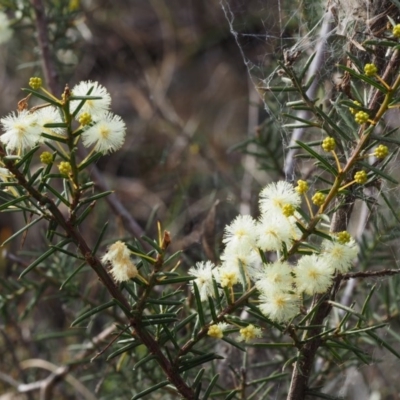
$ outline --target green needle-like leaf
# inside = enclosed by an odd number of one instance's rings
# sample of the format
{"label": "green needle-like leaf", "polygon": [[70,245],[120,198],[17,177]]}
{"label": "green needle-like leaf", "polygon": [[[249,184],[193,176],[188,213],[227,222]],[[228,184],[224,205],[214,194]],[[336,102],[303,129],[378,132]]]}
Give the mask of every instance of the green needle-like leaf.
{"label": "green needle-like leaf", "polygon": [[140,399],[149,394],[171,383],[167,380],[165,380],[147,389],[132,397],[131,400],[136,400]]}
{"label": "green needle-like leaf", "polygon": [[215,374],[212,379],[205,392],[202,400],[207,400],[209,397],[213,388],[215,385],[219,377],[219,374]]}
{"label": "green needle-like leaf", "polygon": [[22,88],[22,91],[29,93],[35,96],[36,97],[41,99],[51,104],[56,107],[60,107],[61,104],[59,102],[52,98],[38,91],[27,88]]}
{"label": "green needle-like leaf", "polygon": [[57,244],[59,245],[55,246],[54,246],[45,252],[33,262],[21,273],[19,278],[21,278],[24,276],[34,268],[48,258],[51,254],[55,253],[58,249],[58,247],[63,247],[72,241],[68,238]]}
{"label": "green needle-like leaf", "polygon": [[296,141],[296,143],[309,153],[312,157],[318,160],[321,164],[325,166],[326,170],[327,170],[332,173],[335,177],[338,175],[338,172],[326,159],[316,152],[306,144],[300,141]]}
{"label": "green needle-like leaf", "polygon": [[197,307],[196,307],[198,312],[199,320],[202,327],[205,325],[205,317],[204,315],[202,302],[200,296],[199,290],[197,285],[196,282],[193,282],[193,289],[196,303]]}
{"label": "green needle-like leaf", "polygon": [[113,299],[109,301],[108,302],[94,308],[93,308],[86,312],[81,315],[72,322],[70,326],[73,327],[90,317],[97,314],[101,311],[116,305],[114,299]]}

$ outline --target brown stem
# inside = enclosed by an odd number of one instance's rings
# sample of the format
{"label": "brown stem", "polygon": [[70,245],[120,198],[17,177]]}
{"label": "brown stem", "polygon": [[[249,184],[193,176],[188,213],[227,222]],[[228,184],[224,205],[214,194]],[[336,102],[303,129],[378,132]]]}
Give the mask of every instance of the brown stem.
{"label": "brown stem", "polygon": [[309,322],[309,326],[313,325],[318,327],[309,330],[307,335],[310,337],[315,337],[315,339],[306,342],[302,348],[298,351],[298,358],[295,365],[292,376],[291,383],[287,400],[304,400],[308,387],[308,382],[317,351],[322,342],[321,330],[318,326],[322,325],[324,320],[329,314],[332,306],[325,300],[328,299],[333,301],[335,298],[340,285],[341,279],[336,279],[334,284],[328,293],[314,296],[313,302],[311,308],[315,307],[318,302],[321,302],[314,315]]}
{"label": "brown stem", "polygon": [[351,273],[344,274],[342,277],[343,280],[347,280],[351,279],[362,278],[379,277],[392,276],[399,274],[400,274],[400,269],[383,269],[385,270],[375,271],[370,271]]}

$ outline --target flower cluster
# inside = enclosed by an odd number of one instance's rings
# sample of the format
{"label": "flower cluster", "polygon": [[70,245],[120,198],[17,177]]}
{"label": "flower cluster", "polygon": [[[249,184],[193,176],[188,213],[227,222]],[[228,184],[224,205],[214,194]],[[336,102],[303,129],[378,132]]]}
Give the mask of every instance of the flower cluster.
{"label": "flower cluster", "polygon": [[[123,120],[118,116],[110,112],[111,97],[107,90],[97,82],[83,81],[76,85],[72,90],[69,110],[70,116],[65,115],[66,111],[61,101],[35,108],[29,111],[25,109],[0,119],[4,134],[0,136],[0,141],[5,145],[7,152],[23,152],[46,140],[50,140],[55,136],[67,137],[66,122],[73,116],[80,126],[71,135],[80,135],[82,142],[85,147],[93,146],[93,150],[104,154],[115,151],[122,147],[125,138],[126,126]],[[46,90],[41,88],[41,78],[30,78],[30,86],[38,90],[42,90],[47,94]]]}
{"label": "flower cluster", "polygon": [[[278,322],[286,322],[300,313],[301,297],[326,292],[332,284],[334,275],[338,273],[345,273],[352,267],[352,262],[357,255],[358,248],[355,242],[347,232],[332,234],[330,240],[326,239],[322,241],[319,251],[315,250],[315,254],[303,255],[294,264],[282,258],[283,250],[290,248],[293,242],[301,239],[300,226],[304,224],[297,210],[301,203],[301,194],[307,190],[299,190],[289,183],[282,181],[266,186],[260,193],[260,217],[256,220],[248,215],[239,215],[225,229],[223,240],[225,248],[221,256],[221,264],[217,266],[210,261],[198,263],[188,271],[193,276],[202,301],[206,301],[210,297],[214,297],[223,289],[230,291],[234,285],[241,284],[246,291],[253,283],[259,291],[259,310],[272,320]],[[244,340],[259,336],[260,332],[255,333],[251,330],[240,332]],[[219,337],[223,334],[214,326],[210,336]],[[294,213],[288,216],[287,209],[293,209]],[[304,188],[309,186],[304,181],[300,181]],[[266,259],[275,261],[265,263]]]}

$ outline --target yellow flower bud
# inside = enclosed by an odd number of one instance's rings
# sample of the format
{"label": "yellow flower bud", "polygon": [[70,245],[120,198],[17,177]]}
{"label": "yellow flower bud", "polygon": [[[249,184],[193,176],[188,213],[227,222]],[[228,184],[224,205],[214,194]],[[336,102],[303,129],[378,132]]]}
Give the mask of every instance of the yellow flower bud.
{"label": "yellow flower bud", "polygon": [[72,169],[70,163],[65,161],[62,161],[58,166],[58,168],[61,174],[67,176],[68,176]]}
{"label": "yellow flower bud", "polygon": [[360,125],[367,122],[369,118],[369,116],[366,112],[362,111],[358,111],[355,115],[355,121]]}
{"label": "yellow flower bud", "polygon": [[88,125],[92,122],[92,118],[90,114],[86,112],[85,112],[80,115],[78,120],[81,125],[84,126]]}
{"label": "yellow flower bud", "polygon": [[322,143],[322,147],[325,152],[329,152],[334,150],[336,146],[335,139],[331,137],[328,137],[324,139]]}
{"label": "yellow flower bud", "polygon": [[319,192],[316,192],[312,198],[313,205],[314,204],[318,206],[321,206],[324,202],[326,197],[323,193]]}
{"label": "yellow flower bud", "polygon": [[392,30],[392,33],[394,37],[399,38],[400,36],[400,24],[398,24],[394,26]]}
{"label": "yellow flower bud", "polygon": [[282,207],[282,212],[284,216],[289,217],[293,215],[294,215],[295,211],[296,210],[294,206],[290,204],[287,204]]}
{"label": "yellow flower bud", "polygon": [[364,171],[357,171],[354,176],[354,180],[359,184],[365,184],[368,178],[367,175],[368,174]]}
{"label": "yellow flower bud", "polygon": [[255,327],[255,326],[251,324],[246,327],[240,329],[239,333],[240,335],[240,340],[238,341],[243,341],[247,342],[253,339],[260,337],[262,333],[260,328]]}
{"label": "yellow flower bud", "polygon": [[220,339],[223,337],[223,331],[221,327],[217,325],[211,325],[208,330],[207,334],[211,337],[215,338]]}
{"label": "yellow flower bud", "polygon": [[344,244],[348,243],[351,239],[351,236],[347,231],[337,232],[336,235],[337,239],[340,244]]}
{"label": "yellow flower bud", "polygon": [[40,154],[40,161],[44,164],[50,165],[53,161],[53,155],[49,152],[46,151]]}
{"label": "yellow flower bud", "polygon": [[297,182],[298,186],[296,188],[295,186],[295,191],[299,194],[303,194],[307,192],[309,188],[308,183],[306,181],[302,180],[298,180]]}
{"label": "yellow flower bud", "polygon": [[377,73],[377,67],[373,64],[366,64],[364,67],[364,72],[366,76],[371,77],[376,75]]}
{"label": "yellow flower bud", "polygon": [[36,90],[42,87],[42,79],[39,77],[31,77],[29,81],[29,85],[32,89]]}
{"label": "yellow flower bud", "polygon": [[374,152],[374,156],[379,159],[383,159],[386,158],[389,152],[388,147],[384,145],[379,145],[375,150]]}

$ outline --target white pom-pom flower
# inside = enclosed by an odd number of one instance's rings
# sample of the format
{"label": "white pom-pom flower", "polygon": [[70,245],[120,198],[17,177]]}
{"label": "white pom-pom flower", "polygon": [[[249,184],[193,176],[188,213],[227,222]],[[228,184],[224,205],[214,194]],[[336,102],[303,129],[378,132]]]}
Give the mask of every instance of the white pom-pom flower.
{"label": "white pom-pom flower", "polygon": [[[85,100],[84,104],[79,110],[76,116],[77,119],[81,114],[86,113],[90,114],[93,120],[97,120],[103,117],[104,114],[110,109],[111,101],[111,97],[109,93],[105,87],[101,85],[97,82],[87,81],[83,81],[73,87],[72,92],[73,96],[88,96],[99,97],[99,99],[91,99]],[[71,113],[74,113],[79,106],[83,100],[71,100]]]}
{"label": "white pom-pom flower", "polygon": [[297,266],[294,270],[296,287],[299,294],[304,292],[305,293],[311,295],[318,293],[323,293],[331,286],[333,279],[333,269],[322,261],[317,255],[306,255],[299,259]]}
{"label": "white pom-pom flower", "polygon": [[24,110],[24,111],[17,113],[12,113],[0,120],[4,133],[0,136],[0,140],[6,147],[7,151],[22,150],[28,150],[35,146],[39,141],[41,137],[41,128],[37,121],[37,117],[35,113],[30,113]]}
{"label": "white pom-pom flower", "polygon": [[224,264],[217,269],[218,272],[217,279],[221,286],[222,287],[232,288],[235,284],[237,284],[240,279],[240,272],[237,266],[236,266]]}
{"label": "white pom-pom flower", "polygon": [[[213,280],[215,272],[215,266],[210,260],[205,262],[197,262],[195,266],[190,268],[188,272],[191,275],[196,277],[195,282],[199,291],[201,301],[206,301],[210,297],[214,297],[214,285]],[[193,291],[193,285],[192,288]]]}
{"label": "white pom-pom flower", "polygon": [[103,263],[109,262],[111,265],[111,272],[116,282],[121,282],[126,281],[137,276],[138,272],[136,267],[133,263],[130,256],[130,252],[126,245],[122,241],[118,241],[109,247],[108,251],[102,258]]}
{"label": "white pom-pom flower", "polygon": [[289,220],[282,215],[279,214],[271,215],[264,215],[256,225],[257,241],[257,246],[264,251],[280,251],[282,248],[282,243],[285,243],[287,247],[289,247],[293,238],[294,230]]}
{"label": "white pom-pom flower", "polygon": [[251,216],[247,215],[239,215],[232,223],[225,228],[225,232],[224,236],[223,241],[228,246],[232,248],[239,248],[245,251],[249,251],[255,247],[256,241],[256,234],[255,230],[256,222]]}
{"label": "white pom-pom flower", "polygon": [[222,265],[219,270],[221,276],[221,271],[227,270],[232,271],[236,271],[239,280],[242,285],[254,281],[256,276],[258,276],[261,271],[262,265],[261,261],[260,256],[255,250],[251,250],[247,251],[242,247],[235,247],[231,245],[225,248],[224,253],[221,255]]}
{"label": "white pom-pom flower", "polygon": [[329,240],[324,240],[322,244],[323,251],[320,257],[323,262],[327,265],[334,270],[338,271],[340,273],[344,273],[348,272],[352,265],[353,260],[357,257],[358,251],[358,246],[353,238],[349,242],[344,244],[340,243],[336,240],[331,241]]}
{"label": "white pom-pom flower", "polygon": [[295,191],[293,185],[285,181],[279,181],[276,183],[272,183],[266,186],[260,193],[260,209],[263,214],[273,214],[275,213],[282,214],[284,206],[291,206],[295,208],[299,207],[301,203],[301,198],[299,194]]}
{"label": "white pom-pom flower", "polygon": [[[61,123],[63,122],[58,109],[54,107],[50,107],[46,107],[39,109],[36,113],[37,121],[41,128],[41,132],[51,135],[64,135],[66,131],[62,128],[53,128],[43,127],[47,124]],[[47,138],[41,138],[44,140]]]}
{"label": "white pom-pom flower", "polygon": [[293,289],[293,285],[294,281],[292,273],[293,269],[287,262],[276,261],[275,263],[271,264],[264,265],[264,267],[261,274],[259,274],[259,278],[256,282],[256,286],[259,291],[264,294],[268,295],[268,293],[274,290],[278,289],[284,291],[289,291]]}
{"label": "white pom-pom flower", "polygon": [[259,308],[261,312],[272,320],[278,322],[286,322],[297,315],[299,312],[299,300],[298,296],[276,288],[277,289],[272,290],[267,294],[261,294],[259,298],[261,303],[259,304]]}
{"label": "white pom-pom flower", "polygon": [[95,144],[94,150],[103,153],[112,152],[117,150],[122,147],[125,138],[126,128],[125,122],[118,116],[109,112],[104,114],[103,118],[82,132],[82,140],[85,147],[89,147]]}

